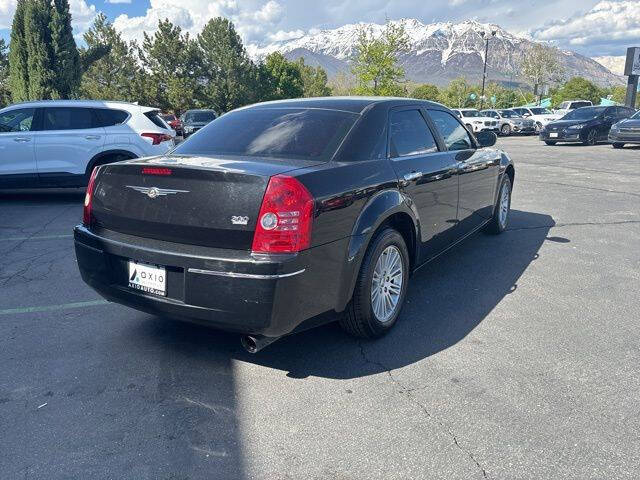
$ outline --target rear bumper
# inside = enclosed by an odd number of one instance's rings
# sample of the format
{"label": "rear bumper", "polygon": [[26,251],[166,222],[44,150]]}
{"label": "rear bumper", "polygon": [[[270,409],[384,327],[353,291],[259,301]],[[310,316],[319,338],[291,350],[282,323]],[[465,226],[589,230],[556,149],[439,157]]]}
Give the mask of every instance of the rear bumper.
{"label": "rear bumper", "polygon": [[[76,256],[83,280],[107,300],[150,313],[203,324],[223,330],[247,334],[257,334],[274,337],[292,332],[309,320],[335,308],[338,291],[336,286],[346,248],[346,240],[311,249],[296,255],[283,255],[258,258],[251,257],[251,252],[185,245],[141,238],[112,232],[102,232],[98,235],[78,225],[74,230]],[[165,266],[167,274],[167,297],[161,297],[128,288],[128,259]]]}

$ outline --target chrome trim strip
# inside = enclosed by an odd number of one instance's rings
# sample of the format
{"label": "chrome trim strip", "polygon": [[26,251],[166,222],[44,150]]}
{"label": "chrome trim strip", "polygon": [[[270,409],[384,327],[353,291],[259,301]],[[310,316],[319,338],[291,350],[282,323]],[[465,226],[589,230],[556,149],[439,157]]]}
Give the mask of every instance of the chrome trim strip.
{"label": "chrome trim strip", "polygon": [[265,275],[259,274],[253,274],[233,272],[227,272],[207,270],[193,268],[189,268],[187,272],[192,273],[207,275],[228,277],[235,278],[257,279],[264,280],[269,280],[285,278],[294,276],[302,273],[307,269],[303,269],[292,273],[282,274]]}

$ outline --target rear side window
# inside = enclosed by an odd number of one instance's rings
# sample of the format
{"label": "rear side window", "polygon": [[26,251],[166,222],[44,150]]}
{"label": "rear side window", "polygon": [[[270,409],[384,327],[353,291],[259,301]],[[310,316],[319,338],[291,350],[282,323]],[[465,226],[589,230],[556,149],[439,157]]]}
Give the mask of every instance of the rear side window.
{"label": "rear side window", "polygon": [[468,132],[454,116],[444,111],[434,110],[429,110],[429,114],[433,121],[436,128],[442,136],[449,151],[464,150],[474,148],[474,144]]}
{"label": "rear side window", "polygon": [[125,122],[129,116],[127,112],[121,110],[103,109],[94,109],[96,120],[96,126],[101,127],[106,127],[113,126],[121,124]]}
{"label": "rear side window", "polygon": [[89,129],[94,128],[94,123],[91,109],[87,108],[80,108],[58,107],[56,108],[47,108],[43,109],[43,130],[66,130]]}
{"label": "rear side window", "polygon": [[35,109],[31,108],[27,108],[25,109],[19,109],[13,110],[0,114],[0,133],[30,131],[32,128],[33,119],[35,114]]}
{"label": "rear side window", "polygon": [[158,127],[163,129],[167,129],[169,128],[160,115],[158,111],[150,111],[143,114],[153,123]]}
{"label": "rear side window", "polygon": [[575,109],[589,106],[593,106],[592,105],[590,102],[583,101],[585,102],[573,102],[571,108],[573,108]]}
{"label": "rear side window", "polygon": [[437,152],[437,146],[434,138],[420,111],[416,110],[392,111],[390,118],[390,143],[391,157],[397,157]]}
{"label": "rear side window", "polygon": [[189,155],[239,155],[253,157],[276,157],[321,160],[329,160],[359,116],[348,112],[314,109],[252,108],[228,113],[216,119],[176,148],[173,153]]}

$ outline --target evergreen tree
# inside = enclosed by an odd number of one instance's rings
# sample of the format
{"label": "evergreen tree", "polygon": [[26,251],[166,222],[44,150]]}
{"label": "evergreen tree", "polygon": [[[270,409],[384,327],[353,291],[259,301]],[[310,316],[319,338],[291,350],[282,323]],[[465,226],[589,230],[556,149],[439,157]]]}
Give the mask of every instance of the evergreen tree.
{"label": "evergreen tree", "polygon": [[107,51],[106,55],[94,62],[87,70],[82,77],[81,92],[83,96],[94,99],[132,101],[140,101],[136,91],[136,81],[141,73],[136,61],[133,47],[123,40],[104,14],[100,13],[95,19],[93,25],[83,36],[88,49],[82,51],[84,57],[88,56],[86,52]]}
{"label": "evergreen tree", "polygon": [[304,58],[298,58],[297,64],[300,71],[303,83],[303,96],[308,98],[311,97],[322,97],[331,95],[331,89],[328,85],[328,77],[326,72],[321,66],[313,67],[305,64]]}
{"label": "evergreen tree", "polygon": [[256,73],[256,68],[249,58],[232,22],[224,18],[218,17],[209,21],[197,38],[197,42],[199,49],[201,80],[205,86],[204,91],[205,103],[222,113],[239,107],[255,101],[256,97],[254,89],[252,88]]}
{"label": "evergreen tree", "polygon": [[10,101],[9,76],[9,64],[7,51],[7,47],[4,39],[0,38],[0,108],[6,106]]}
{"label": "evergreen tree", "polygon": [[279,52],[274,52],[266,57],[265,62],[261,66],[260,80],[264,89],[262,93],[262,100],[272,100],[294,98],[302,97],[304,93],[304,88],[302,76],[297,64],[289,61]]}
{"label": "evergreen tree", "polygon": [[9,49],[9,83],[13,101],[18,102],[28,100],[29,79],[28,74],[27,60],[28,56],[25,34],[25,17],[28,0],[18,0],[13,20],[11,32],[11,37]]}
{"label": "evergreen tree", "polygon": [[69,98],[76,91],[80,84],[82,73],[80,57],[73,35],[71,23],[71,17],[68,0],[53,0],[52,13],[50,24],[51,36],[51,45],[53,56],[53,66],[56,73],[54,80],[54,87],[55,91],[54,95],[60,98]]}
{"label": "evergreen tree", "polygon": [[50,25],[52,16],[52,6],[49,0],[28,0],[25,11],[24,32],[26,38],[28,82],[27,100],[59,98],[56,88],[56,76],[54,56],[52,46]]}
{"label": "evergreen tree", "polygon": [[197,72],[199,61],[199,53],[195,42],[191,40],[188,34],[183,35],[180,27],[173,25],[168,19],[159,22],[157,31],[151,36],[145,33],[142,47],[138,49],[139,56],[144,68],[144,72],[139,81],[141,91],[146,95],[145,102],[157,106],[165,111],[183,111],[197,105],[200,87],[197,81]]}

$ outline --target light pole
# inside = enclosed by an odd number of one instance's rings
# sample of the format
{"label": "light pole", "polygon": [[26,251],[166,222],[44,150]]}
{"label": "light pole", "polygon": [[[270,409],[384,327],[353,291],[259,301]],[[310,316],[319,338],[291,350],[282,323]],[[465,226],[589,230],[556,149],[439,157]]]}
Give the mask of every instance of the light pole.
{"label": "light pole", "polygon": [[[485,38],[486,34],[485,30],[480,32],[481,37],[485,39],[485,50],[484,65],[483,72],[482,85],[482,89],[480,103],[480,110],[482,110],[484,102],[485,94],[485,86],[487,74],[487,64],[488,54],[489,38],[488,36]],[[495,37],[497,31],[492,29],[491,33],[491,37]]]}

